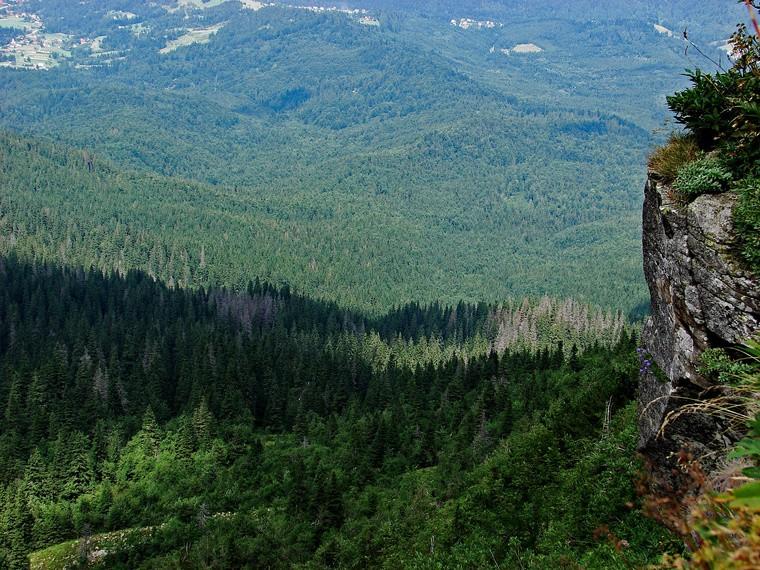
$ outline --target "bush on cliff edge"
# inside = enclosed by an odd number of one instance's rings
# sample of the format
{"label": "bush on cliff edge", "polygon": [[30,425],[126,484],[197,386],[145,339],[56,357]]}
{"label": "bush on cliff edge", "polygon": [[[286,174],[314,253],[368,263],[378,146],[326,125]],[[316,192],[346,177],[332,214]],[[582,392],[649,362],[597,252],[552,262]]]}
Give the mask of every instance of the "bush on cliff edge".
{"label": "bush on cliff edge", "polygon": [[734,224],[740,247],[740,255],[753,272],[760,274],[760,142],[760,41],[757,36],[748,34],[745,26],[741,24],[731,39],[734,64],[729,70],[711,74],[698,71],[687,71],[693,86],[668,97],[668,104],[678,121],[684,125],[686,133],[672,137],[666,146],[655,151],[650,158],[649,167],[663,178],[686,201],[702,194],[730,190],[739,194],[739,200],[734,212]]}

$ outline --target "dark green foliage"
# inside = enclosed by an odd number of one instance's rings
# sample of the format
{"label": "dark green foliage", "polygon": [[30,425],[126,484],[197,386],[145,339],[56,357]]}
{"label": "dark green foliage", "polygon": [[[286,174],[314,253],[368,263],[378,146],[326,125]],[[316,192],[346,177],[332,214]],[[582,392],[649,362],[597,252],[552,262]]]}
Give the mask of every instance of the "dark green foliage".
{"label": "dark green foliage", "polygon": [[24,35],[24,30],[16,28],[10,27],[0,27],[0,46],[7,44],[12,40],[20,36]]}
{"label": "dark green foliage", "polygon": [[[646,565],[670,545],[667,534],[642,516],[635,493],[635,340],[620,315],[549,299],[490,305],[509,296],[561,292],[632,310],[645,299],[638,251],[639,165],[659,114],[642,110],[641,96],[656,97],[659,67],[640,63],[678,55],[651,31],[650,11],[678,15],[677,9],[643,1],[594,4],[612,20],[588,24],[586,0],[565,7],[550,27],[534,1],[492,6],[500,16],[525,19],[523,32],[547,47],[547,58],[522,60],[488,52],[492,45],[516,41],[517,26],[470,35],[450,25],[445,10],[486,11],[484,3],[395,3],[402,13],[380,13],[380,28],[363,27],[350,16],[276,8],[241,12],[236,2],[201,11],[117,0],[30,0],[25,7],[42,14],[50,31],[103,38],[106,57],[76,47],[73,60],[45,74],[0,69],[0,122],[7,127],[56,137],[87,152],[7,133],[0,135],[0,254],[19,256],[0,259],[0,567],[24,568],[28,553],[75,562],[102,546],[101,568],[562,568],[627,568]],[[159,53],[184,27],[227,22],[208,44]],[[134,34],[126,20],[110,15],[128,5],[148,31]],[[639,41],[640,57],[630,58],[629,41]],[[555,45],[558,31],[579,41]]]}
{"label": "dark green foliage", "polygon": [[736,189],[739,195],[739,201],[734,211],[734,224],[742,242],[742,255],[747,263],[756,273],[760,274],[760,177],[750,177],[737,184]]}
{"label": "dark green foliage", "polygon": [[716,193],[725,191],[731,180],[732,175],[719,158],[712,156],[708,156],[686,164],[678,169],[673,188],[686,198],[692,198],[707,193]]}
{"label": "dark green foliage", "polygon": [[700,70],[685,73],[694,86],[667,98],[671,110],[675,113],[677,120],[683,124],[694,134],[700,147],[707,150],[713,149],[720,143],[725,141],[731,131],[732,120],[736,117],[726,113],[730,100],[738,95],[739,91],[740,74],[732,72],[715,74],[704,73]]}
{"label": "dark green foliage", "polygon": [[740,25],[731,39],[734,64],[729,70],[707,75],[698,70],[687,74],[693,86],[668,98],[668,103],[678,119],[696,140],[703,151],[712,151],[710,155],[685,165],[679,169],[673,187],[687,198],[707,192],[717,192],[727,189],[731,179],[735,181],[731,189],[739,193],[739,201],[734,212],[734,224],[741,246],[741,257],[752,270],[757,271],[760,266],[760,243],[758,237],[760,226],[760,210],[758,194],[758,175],[760,171],[760,51],[760,41],[756,35],[748,34],[744,25]]}
{"label": "dark green foliage", "polygon": [[[0,511],[0,557],[18,566],[30,550],[61,544],[34,557],[76,555],[100,545],[108,552],[103,568],[226,567],[351,567],[478,566],[493,561],[543,568],[565,559],[587,560],[590,568],[624,567],[626,559],[644,563],[657,554],[662,533],[625,505],[634,501],[635,445],[632,408],[637,376],[633,337],[625,334],[615,347],[565,351],[561,347],[492,353],[467,350],[433,363],[417,348],[411,365],[372,365],[365,344],[381,350],[376,331],[360,337],[348,314],[340,315],[348,334],[323,325],[337,318],[332,307],[254,284],[246,295],[170,290],[141,273],[130,272],[123,278],[23,264],[14,259],[0,260],[0,400],[7,411],[0,425],[0,459],[3,463]],[[596,527],[604,524],[633,547],[624,556],[593,538]],[[445,315],[403,309],[377,325],[394,338],[392,322],[410,323],[400,315],[418,315],[432,326]],[[608,403],[617,413],[607,428],[604,417]],[[91,533],[87,543],[63,543]],[[18,377],[39,379],[29,385],[13,380]],[[23,427],[38,424],[46,426],[37,433]],[[19,407],[17,401],[36,401],[36,406]],[[430,342],[421,336],[412,346]]]}
{"label": "dark green foliage", "polygon": [[668,104],[678,120],[692,133],[703,150],[718,149],[736,174],[743,175],[756,169],[760,163],[760,146],[757,142],[760,131],[760,44],[757,37],[746,33],[746,27],[742,25],[730,40],[735,53],[733,66],[729,70],[710,74],[698,70],[686,72],[693,86],[668,98]]}

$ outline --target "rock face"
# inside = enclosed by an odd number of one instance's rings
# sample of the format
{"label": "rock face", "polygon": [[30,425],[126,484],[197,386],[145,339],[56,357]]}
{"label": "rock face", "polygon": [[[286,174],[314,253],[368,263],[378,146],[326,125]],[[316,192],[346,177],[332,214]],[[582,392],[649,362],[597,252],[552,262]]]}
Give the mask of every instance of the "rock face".
{"label": "rock face", "polygon": [[727,347],[742,342],[760,329],[760,281],[744,269],[735,257],[735,241],[732,222],[732,210],[737,197],[729,193],[700,196],[688,205],[682,205],[673,200],[670,189],[660,183],[655,175],[650,174],[646,187],[643,214],[643,242],[644,268],[652,303],[652,316],[645,325],[642,337],[643,346],[667,377],[662,379],[647,369],[643,374],[639,399],[639,448],[648,461],[654,484],[666,487],[678,485],[676,454],[684,448],[702,462],[703,468],[709,472],[725,454],[720,452],[733,443],[734,436],[728,426],[705,414],[683,415],[660,435],[660,429],[667,414],[694,400],[705,398],[710,391],[710,382],[698,373],[698,357],[706,348]]}

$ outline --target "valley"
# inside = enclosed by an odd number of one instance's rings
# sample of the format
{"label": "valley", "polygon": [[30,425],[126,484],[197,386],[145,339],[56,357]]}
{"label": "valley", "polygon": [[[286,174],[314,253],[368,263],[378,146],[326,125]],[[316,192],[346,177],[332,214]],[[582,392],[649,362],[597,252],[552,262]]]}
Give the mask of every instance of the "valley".
{"label": "valley", "polygon": [[0,0],[0,568],[10,570],[409,569],[471,568],[627,570],[754,570],[760,566],[760,150],[760,28],[750,19],[760,2],[668,0],[579,0],[554,6],[532,0],[375,0],[284,2],[245,0]]}
{"label": "valley", "polygon": [[[36,136],[48,136],[73,148],[84,148],[123,167],[214,186],[214,193],[236,192],[250,207],[266,209],[275,226],[262,225],[250,270],[197,284],[240,286],[252,273],[310,294],[374,311],[411,301],[499,301],[511,296],[536,295],[570,296],[630,313],[645,302],[637,229],[642,162],[662,120],[662,95],[671,89],[684,62],[680,43],[657,32],[650,21],[602,22],[594,29],[557,19],[550,29],[530,17],[472,20],[495,24],[467,29],[408,10],[391,15],[358,4],[355,8],[207,2],[130,8],[118,3],[81,4],[81,14],[55,0],[8,4],[14,12],[33,14],[46,33],[69,39],[66,57],[48,60],[44,76],[32,70],[8,70],[0,79],[5,96],[0,105],[0,125]],[[639,57],[629,58],[621,40],[638,42]],[[603,70],[612,66],[628,70],[613,76]],[[373,270],[387,273],[386,279],[368,277]],[[649,68],[656,54],[660,70]]]}

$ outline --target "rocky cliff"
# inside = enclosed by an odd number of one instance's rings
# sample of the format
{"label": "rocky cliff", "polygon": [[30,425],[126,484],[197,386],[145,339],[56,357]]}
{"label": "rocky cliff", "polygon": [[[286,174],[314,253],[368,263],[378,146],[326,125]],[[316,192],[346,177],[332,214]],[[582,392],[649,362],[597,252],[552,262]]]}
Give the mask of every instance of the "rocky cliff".
{"label": "rocky cliff", "polygon": [[[669,413],[689,404],[715,395],[718,389],[698,372],[698,358],[706,348],[731,346],[741,342],[760,329],[760,282],[744,269],[735,257],[735,238],[732,226],[732,211],[736,198],[732,193],[702,195],[688,205],[679,204],[673,197],[670,189],[651,173],[646,186],[643,213],[643,246],[645,275],[651,293],[652,313],[644,328],[642,342],[645,351],[640,396],[640,449],[647,460],[654,487],[667,492],[684,485],[683,470],[678,464],[679,453],[685,451],[699,461],[708,474],[717,469],[726,449],[737,436],[726,423],[708,414],[683,414],[661,433],[663,422]],[[647,366],[646,358],[651,358],[665,374],[657,374]]]}

